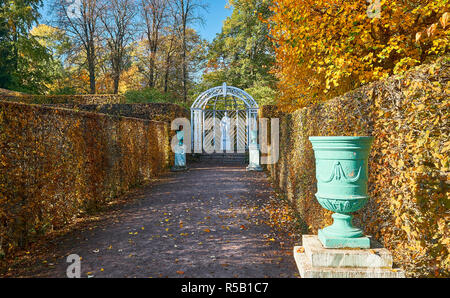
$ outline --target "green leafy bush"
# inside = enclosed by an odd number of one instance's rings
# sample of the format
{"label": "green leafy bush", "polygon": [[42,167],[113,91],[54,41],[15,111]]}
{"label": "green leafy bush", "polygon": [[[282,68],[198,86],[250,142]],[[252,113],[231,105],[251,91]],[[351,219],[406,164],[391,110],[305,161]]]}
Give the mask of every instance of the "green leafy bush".
{"label": "green leafy bush", "polygon": [[163,93],[156,89],[152,88],[147,88],[140,90],[133,90],[127,91],[124,95],[126,99],[126,103],[174,103],[175,99],[168,94]]}
{"label": "green leafy bush", "polygon": [[276,103],[277,91],[273,89],[266,85],[258,84],[260,83],[256,83],[250,88],[245,89],[245,91],[251,95],[256,101],[260,106],[265,105],[271,105]]}

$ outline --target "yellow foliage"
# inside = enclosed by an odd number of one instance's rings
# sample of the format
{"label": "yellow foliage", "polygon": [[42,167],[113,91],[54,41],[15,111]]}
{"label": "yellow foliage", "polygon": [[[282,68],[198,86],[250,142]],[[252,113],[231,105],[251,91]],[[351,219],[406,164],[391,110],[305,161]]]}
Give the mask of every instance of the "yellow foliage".
{"label": "yellow foliage", "polygon": [[278,88],[281,93],[279,106],[286,111],[290,111],[335,97],[369,82],[385,78],[393,74],[400,74],[412,67],[425,62],[430,57],[441,55],[449,51],[449,37],[448,13],[450,6],[447,0],[430,1],[426,0],[405,1],[395,0],[374,0],[370,1],[352,0],[274,0],[272,7],[273,15],[267,21],[270,26],[270,34],[275,46],[276,64],[273,70],[279,80]]}
{"label": "yellow foliage", "polygon": [[101,207],[110,199],[123,193],[133,187],[149,180],[167,169],[172,155],[169,140],[169,125],[165,122],[161,122],[76,111],[67,109],[0,101],[0,253],[6,254],[42,236],[71,222],[80,214]]}

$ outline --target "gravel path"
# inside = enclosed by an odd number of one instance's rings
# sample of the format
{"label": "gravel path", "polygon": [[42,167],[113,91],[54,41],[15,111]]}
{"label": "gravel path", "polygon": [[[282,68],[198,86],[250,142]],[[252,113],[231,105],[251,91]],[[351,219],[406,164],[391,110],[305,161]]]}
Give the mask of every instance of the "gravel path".
{"label": "gravel path", "polygon": [[23,271],[22,275],[32,277],[66,277],[67,255],[74,254],[81,256],[81,277],[175,277],[232,278],[297,277],[297,270],[291,253],[292,245],[282,246],[284,240],[279,238],[268,225],[264,224],[264,213],[259,210],[273,192],[268,181],[265,173],[247,172],[243,165],[215,165],[195,162],[187,173],[171,173],[161,179],[130,194],[130,202],[107,212],[102,218],[86,228],[77,230],[57,239],[54,247],[45,260],[41,259],[28,269]]}

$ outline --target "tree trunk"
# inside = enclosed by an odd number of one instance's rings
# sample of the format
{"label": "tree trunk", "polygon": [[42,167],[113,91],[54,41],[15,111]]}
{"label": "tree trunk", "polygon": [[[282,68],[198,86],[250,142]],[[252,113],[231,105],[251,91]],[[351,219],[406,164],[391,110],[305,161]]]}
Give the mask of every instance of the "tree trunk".
{"label": "tree trunk", "polygon": [[182,54],[182,66],[183,86],[183,100],[185,104],[187,101],[187,74],[186,55],[186,25],[184,20],[183,28],[182,45],[183,49]]}
{"label": "tree trunk", "polygon": [[167,93],[168,91],[168,83],[170,67],[171,62],[170,59],[170,55],[168,52],[166,59],[165,75],[164,78],[164,92]]}
{"label": "tree trunk", "polygon": [[119,88],[120,76],[121,75],[116,73],[114,76],[113,83],[114,90],[114,94],[118,94]]}
{"label": "tree trunk", "polygon": [[96,86],[95,67],[95,63],[93,58],[89,55],[91,57],[88,57],[88,67],[90,86],[90,94],[96,94]]}
{"label": "tree trunk", "polygon": [[152,49],[150,56],[150,67],[149,82],[149,86],[150,88],[154,88],[155,84],[155,62],[153,50]]}

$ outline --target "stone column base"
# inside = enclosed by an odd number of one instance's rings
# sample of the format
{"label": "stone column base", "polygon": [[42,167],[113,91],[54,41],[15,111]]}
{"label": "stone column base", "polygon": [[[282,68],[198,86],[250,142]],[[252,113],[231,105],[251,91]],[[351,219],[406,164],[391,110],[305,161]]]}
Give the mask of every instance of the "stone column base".
{"label": "stone column base", "polygon": [[247,166],[246,170],[249,171],[256,171],[260,172],[264,170],[263,169],[261,166],[257,165],[251,165]]}
{"label": "stone column base", "polygon": [[303,235],[303,247],[298,246],[294,247],[294,257],[301,277],[304,278],[404,278],[405,275],[403,270],[393,268],[392,254],[375,241],[371,241],[371,249],[326,249],[316,235]]}
{"label": "stone column base", "polygon": [[175,166],[171,168],[171,172],[180,172],[189,170],[190,169],[186,166],[182,166],[182,167],[179,166]]}

